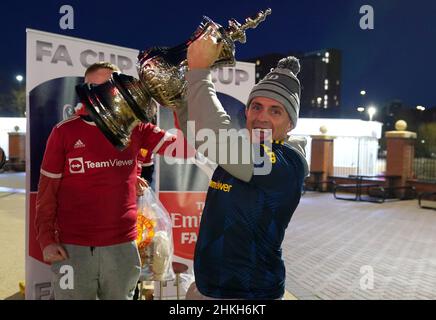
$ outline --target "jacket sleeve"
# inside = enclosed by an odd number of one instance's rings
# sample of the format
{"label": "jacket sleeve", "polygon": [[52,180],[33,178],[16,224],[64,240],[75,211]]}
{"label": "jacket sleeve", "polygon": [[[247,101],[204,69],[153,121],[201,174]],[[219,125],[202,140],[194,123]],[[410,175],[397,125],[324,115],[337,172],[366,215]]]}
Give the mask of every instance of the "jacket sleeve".
{"label": "jacket sleeve", "polygon": [[[209,69],[195,69],[187,72],[186,77],[188,83],[187,94],[187,110],[180,110],[176,112],[180,122],[186,119],[192,122],[193,126],[187,126],[186,130],[190,130],[194,131],[195,137],[202,129],[208,129],[213,131],[216,138],[214,149],[203,152],[199,143],[195,138],[196,149],[212,161],[216,163],[229,173],[235,177],[246,182],[250,181],[253,175],[254,166],[251,151],[251,145],[247,135],[242,134],[236,130],[232,130],[231,121],[230,117],[226,112],[217,97],[215,88],[212,81]],[[221,139],[219,132],[225,128],[228,138]],[[227,157],[218,156],[224,154],[224,148],[227,155],[234,155],[233,160],[237,159],[236,161],[232,161]]]}

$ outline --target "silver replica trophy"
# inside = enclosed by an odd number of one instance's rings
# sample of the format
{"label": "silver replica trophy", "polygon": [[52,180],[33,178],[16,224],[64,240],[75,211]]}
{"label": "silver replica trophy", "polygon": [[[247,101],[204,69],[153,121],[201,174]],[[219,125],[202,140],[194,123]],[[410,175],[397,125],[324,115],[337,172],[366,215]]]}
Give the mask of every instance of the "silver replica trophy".
{"label": "silver replica trophy", "polygon": [[191,37],[185,42],[180,45],[171,48],[163,47],[155,47],[141,52],[138,56],[137,66],[139,79],[119,73],[113,73],[111,79],[100,85],[84,84],[76,86],[76,90],[82,102],[93,120],[109,141],[116,147],[121,150],[125,149],[129,144],[131,132],[140,121],[149,123],[154,115],[153,99],[161,105],[174,109],[181,105],[186,91],[186,85],[185,74],[188,68],[186,57],[187,48],[193,42],[207,32],[223,42],[223,47],[217,60],[212,67],[223,66],[235,66],[235,41],[246,43],[245,30],[255,28],[271,13],[271,9],[258,12],[255,16],[247,18],[242,25],[234,19],[229,20],[229,26],[225,28],[204,16],[203,21]]}
{"label": "silver replica trophy", "polygon": [[268,9],[264,12],[260,11],[256,16],[247,18],[243,26],[234,19],[229,20],[229,28],[224,28],[207,17],[204,17],[202,22],[190,39],[181,45],[169,49],[165,48],[152,48],[141,53],[138,57],[138,72],[141,82],[147,90],[158,103],[164,106],[175,108],[180,104],[183,98],[186,86],[185,75],[187,69],[186,50],[190,44],[205,33],[208,32],[214,37],[223,41],[223,48],[218,58],[212,67],[223,66],[235,66],[235,40],[245,44],[246,40],[245,31],[250,28],[256,28],[259,23],[265,20],[266,16],[271,13],[271,9]]}

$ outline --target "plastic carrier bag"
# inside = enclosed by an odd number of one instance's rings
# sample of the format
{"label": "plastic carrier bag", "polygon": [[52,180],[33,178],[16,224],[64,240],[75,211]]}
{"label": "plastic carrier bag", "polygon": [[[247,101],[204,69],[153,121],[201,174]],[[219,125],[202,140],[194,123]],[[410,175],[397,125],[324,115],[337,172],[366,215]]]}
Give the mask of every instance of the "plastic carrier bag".
{"label": "plastic carrier bag", "polygon": [[153,191],[150,187],[145,190],[143,195],[138,198],[137,203],[138,212],[137,223],[138,236],[136,240],[141,260],[141,280],[146,281],[165,281],[174,279],[175,276],[172,267],[172,260],[174,249],[172,231],[172,223],[169,215],[167,211],[158,199]]}

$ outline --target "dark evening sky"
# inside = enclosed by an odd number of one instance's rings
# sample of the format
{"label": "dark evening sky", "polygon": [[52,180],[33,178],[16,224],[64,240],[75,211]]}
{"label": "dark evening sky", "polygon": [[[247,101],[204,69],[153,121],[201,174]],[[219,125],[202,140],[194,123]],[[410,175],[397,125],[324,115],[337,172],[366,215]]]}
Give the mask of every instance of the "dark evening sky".
{"label": "dark evening sky", "polygon": [[[5,90],[16,82],[15,74],[25,74],[25,28],[29,28],[138,49],[143,49],[156,45],[174,46],[187,39],[201,21],[203,14],[226,26],[228,18],[235,18],[241,22],[248,16],[270,6],[272,13],[256,30],[247,31],[247,44],[237,44],[236,56],[239,60],[269,53],[285,53],[293,51],[311,51],[327,48],[336,48],[342,50],[342,108],[354,108],[359,101],[359,91],[364,88],[367,92],[367,100],[381,106],[394,99],[399,99],[412,107],[419,105],[430,107],[436,106],[436,0],[337,0],[263,1],[259,0],[243,1],[230,0],[210,1],[136,1],[132,0],[114,1],[40,1],[30,2],[6,0],[1,3],[2,11],[0,22],[1,37],[0,64],[0,90]],[[59,8],[66,3],[74,8],[74,30],[62,30],[59,26]],[[375,30],[363,30],[358,26],[361,15],[358,10],[364,5],[371,5],[374,10]]]}

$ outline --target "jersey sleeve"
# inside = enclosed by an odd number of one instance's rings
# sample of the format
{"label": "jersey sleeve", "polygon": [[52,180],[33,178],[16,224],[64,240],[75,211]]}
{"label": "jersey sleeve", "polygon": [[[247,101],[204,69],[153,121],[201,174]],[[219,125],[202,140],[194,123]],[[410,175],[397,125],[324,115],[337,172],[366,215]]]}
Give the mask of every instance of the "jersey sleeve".
{"label": "jersey sleeve", "polygon": [[148,124],[140,128],[141,136],[141,148],[149,150],[149,152],[165,156],[180,158],[189,158],[194,157],[196,151],[193,147],[188,144],[181,130],[177,130],[176,134],[172,134],[152,124]]}
{"label": "jersey sleeve", "polygon": [[164,130],[161,129],[157,126],[149,123],[147,124],[140,124],[139,130],[141,138],[140,148],[147,150],[152,153],[159,153],[160,150],[165,143],[171,142],[175,140],[175,136],[172,135]]}
{"label": "jersey sleeve", "polygon": [[153,164],[153,153],[148,151],[147,149],[141,148],[137,157],[137,176],[141,176],[141,174],[143,166],[148,166]]}
{"label": "jersey sleeve", "polygon": [[58,242],[56,235],[56,226],[57,195],[60,185],[61,179],[53,179],[41,174],[38,186],[38,191],[36,201],[36,213],[34,222],[36,233],[36,237],[42,250],[50,244]]}
{"label": "jersey sleeve", "polygon": [[50,178],[61,178],[64,169],[65,163],[65,152],[60,131],[56,126],[52,131],[48,139],[42,163],[41,168],[41,174],[42,174]]}
{"label": "jersey sleeve", "polygon": [[52,131],[48,139],[41,167],[36,204],[36,214],[34,222],[37,234],[37,238],[42,250],[49,244],[57,242],[56,235],[56,228],[55,228],[57,204],[57,195],[60,184],[65,163],[65,153],[59,129],[56,126]]}

